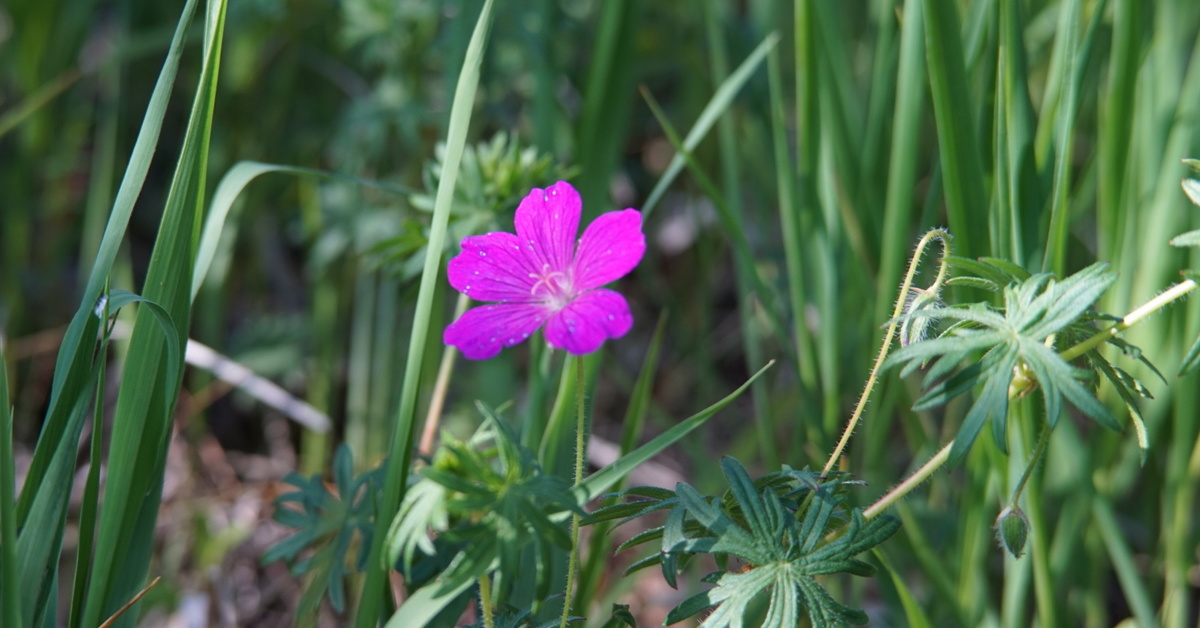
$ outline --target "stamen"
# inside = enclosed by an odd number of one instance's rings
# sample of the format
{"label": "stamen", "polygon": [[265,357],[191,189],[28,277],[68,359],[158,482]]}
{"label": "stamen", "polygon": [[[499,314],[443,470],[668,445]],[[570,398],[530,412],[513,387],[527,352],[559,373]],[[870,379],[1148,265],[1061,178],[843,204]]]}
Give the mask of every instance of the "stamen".
{"label": "stamen", "polygon": [[546,296],[557,296],[561,295],[569,290],[569,281],[564,273],[560,271],[551,271],[548,263],[544,263],[542,269],[541,273],[529,273],[529,277],[536,280],[530,291],[532,296],[537,296],[540,289]]}

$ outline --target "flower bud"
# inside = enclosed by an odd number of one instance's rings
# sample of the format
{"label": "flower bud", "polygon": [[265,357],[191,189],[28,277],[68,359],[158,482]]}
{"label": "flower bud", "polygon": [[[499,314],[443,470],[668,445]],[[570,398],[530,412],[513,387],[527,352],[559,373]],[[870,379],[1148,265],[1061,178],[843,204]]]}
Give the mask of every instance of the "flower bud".
{"label": "flower bud", "polygon": [[1011,506],[1005,508],[1000,514],[995,523],[996,533],[1001,546],[1016,558],[1022,556],[1028,536],[1029,523],[1025,514],[1019,507]]}

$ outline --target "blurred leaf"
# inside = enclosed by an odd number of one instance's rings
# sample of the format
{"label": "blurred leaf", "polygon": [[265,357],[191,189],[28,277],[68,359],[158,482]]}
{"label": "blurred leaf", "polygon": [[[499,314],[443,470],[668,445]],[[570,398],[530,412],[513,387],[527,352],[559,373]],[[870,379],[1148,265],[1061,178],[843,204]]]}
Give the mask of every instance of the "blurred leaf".
{"label": "blurred leaf", "polygon": [[19,585],[16,547],[15,460],[13,454],[13,416],[10,404],[7,365],[3,335],[0,333],[0,606],[4,625],[20,628],[24,625],[21,614],[22,599]]}
{"label": "blurred leaf", "polygon": [[[379,467],[353,477],[353,460],[349,447],[343,443],[336,451],[333,468],[335,491],[328,490],[318,474],[306,479],[293,471],[283,480],[299,489],[276,497],[273,519],[281,524],[298,530],[268,550],[261,559],[264,564],[281,560],[290,563],[294,574],[314,573],[304,594],[307,604],[313,610],[323,594],[328,596],[332,607],[339,614],[345,611],[345,581],[350,574],[346,565],[353,565],[357,574],[365,569],[368,557],[367,553],[375,528],[376,507],[386,467]],[[356,555],[350,555],[355,549],[356,532],[358,537]]]}
{"label": "blurred leaf", "polygon": [[[765,59],[767,54],[779,42],[779,34],[773,32],[767,36],[727,78],[718,87],[691,129],[683,140],[682,147],[687,151],[693,151],[720,117],[729,107],[740,90]],[[642,206],[642,212],[648,215],[652,210],[687,163],[683,154],[675,154],[666,169]]]}
{"label": "blurred leaf", "polygon": [[1182,180],[1182,187],[1185,193],[1193,204],[1200,206],[1200,180],[1190,178]]}

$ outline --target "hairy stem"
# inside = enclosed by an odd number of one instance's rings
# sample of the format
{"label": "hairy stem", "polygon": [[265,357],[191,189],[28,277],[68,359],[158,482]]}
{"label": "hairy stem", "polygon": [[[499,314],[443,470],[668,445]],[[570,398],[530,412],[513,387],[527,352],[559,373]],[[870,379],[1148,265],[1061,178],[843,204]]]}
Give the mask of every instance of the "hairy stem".
{"label": "hairy stem", "polygon": [[915,488],[918,485],[927,479],[948,460],[951,449],[954,443],[953,439],[920,468],[906,479],[883,496],[863,512],[864,518],[868,520],[878,515]]}
{"label": "hairy stem", "polygon": [[1103,344],[1106,340],[1131,327],[1149,315],[1161,309],[1173,301],[1185,295],[1197,287],[1196,281],[1188,279],[1171,287],[1128,314],[1119,322],[1108,328],[1099,331],[1092,336],[1076,345],[1063,351],[1060,355],[1065,361],[1070,361]]}
{"label": "hairy stem", "polygon": [[942,254],[936,279],[926,290],[937,295],[945,281],[948,270],[947,259],[950,255],[949,234],[945,229],[935,229],[926,233],[918,243],[912,257],[892,313],[892,320],[888,325],[879,352],[864,389],[837,446],[824,466],[822,474],[828,473],[841,456],[875,386],[883,363],[890,349],[898,324],[895,320],[903,314],[919,263],[928,244],[937,239],[942,245]]}
{"label": "hairy stem", "polygon": [[491,580],[491,575],[485,575],[479,578],[480,600],[480,614],[482,617],[485,628],[494,628],[495,624],[494,615],[494,604],[492,599]]}
{"label": "hairy stem", "polygon": [[[574,360],[576,367],[576,404],[577,408],[576,449],[573,484],[577,486],[583,481],[586,448],[585,385],[584,363],[583,358],[576,356]],[[580,534],[579,528],[580,518],[577,513],[572,515],[571,524],[571,547],[568,566],[566,590],[560,627],[564,628],[568,625],[572,603],[572,591],[575,587],[576,573],[578,569],[579,556]]]}

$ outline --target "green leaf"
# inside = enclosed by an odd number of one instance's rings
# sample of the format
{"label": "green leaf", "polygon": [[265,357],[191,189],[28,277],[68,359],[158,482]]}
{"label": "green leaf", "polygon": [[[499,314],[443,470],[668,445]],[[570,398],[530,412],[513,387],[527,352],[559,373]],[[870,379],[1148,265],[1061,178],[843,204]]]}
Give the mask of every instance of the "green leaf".
{"label": "green leaf", "polygon": [[1178,370],[1177,375],[1181,376],[1195,371],[1200,364],[1200,336],[1197,336],[1188,350],[1185,355]]}
{"label": "green leaf", "polygon": [[1181,184],[1184,191],[1193,204],[1200,206],[1200,180],[1190,178],[1182,180]]}
{"label": "green leaf", "polygon": [[[948,463],[955,464],[963,458],[990,417],[996,444],[1005,451],[1008,401],[1010,394],[1027,394],[1035,383],[1040,387],[1049,425],[1056,425],[1065,400],[1105,427],[1119,430],[1118,422],[1083,381],[1094,379],[1090,372],[1070,365],[1046,344],[1060,336],[1063,343],[1095,333],[1094,323],[1103,317],[1088,311],[1117,278],[1105,263],[1095,263],[1060,281],[1045,273],[1031,275],[1012,265],[989,259],[981,261],[954,259],[953,265],[979,273],[981,283],[1003,289],[1004,308],[994,308],[982,303],[918,310],[895,319],[901,323],[923,318],[927,322],[954,321],[938,337],[911,344],[892,353],[883,364],[885,368],[903,364],[902,375],[907,375],[931,363],[923,383],[926,393],[915,402],[914,409],[924,410],[941,405],[981,384],[982,389],[965,416],[948,456]],[[961,361],[980,352],[983,356],[955,371]],[[1136,349],[1113,342],[1139,359]],[[1022,379],[1014,380],[1014,369],[1020,370]]]}
{"label": "green leaf", "polygon": [[4,341],[0,338],[0,606],[5,626],[20,628],[24,625],[21,614],[22,606],[18,576],[19,572],[16,550],[15,463],[13,452],[13,416],[9,396],[7,362],[4,350]]}
{"label": "green leaf", "polygon": [[[476,95],[486,40],[492,24],[493,0],[486,0],[481,9],[464,56],[463,65],[456,84],[446,134],[444,168],[438,185],[429,238],[411,329],[409,347],[389,451],[392,471],[388,476],[379,504],[379,517],[384,521],[394,518],[407,490],[413,438],[416,422],[415,414],[420,382],[436,287],[441,278],[440,269],[457,178]],[[385,537],[377,534],[372,539],[369,564],[354,624],[359,628],[375,628],[381,610],[387,574],[384,568]],[[455,598],[451,597],[443,602],[448,603]],[[440,595],[435,600],[444,600]],[[389,625],[397,620],[393,617]]]}
{"label": "green leaf", "polygon": [[[875,567],[853,557],[883,542],[898,530],[899,522],[890,516],[866,522],[858,510],[848,511],[843,506],[848,488],[856,484],[838,472],[825,479],[815,474],[786,469],[752,481],[739,461],[726,457],[721,464],[730,487],[723,498],[701,496],[690,485],[679,483],[675,498],[656,495],[643,510],[652,513],[657,505],[674,504],[661,533],[644,532],[627,545],[637,545],[662,537],[661,551],[631,566],[635,569],[659,562],[669,583],[674,583],[674,564],[668,558],[703,553],[736,558],[744,566],[739,571],[719,571],[712,575],[717,587],[688,598],[668,614],[667,623],[673,623],[713,608],[702,625],[728,628],[754,621],[767,625],[796,625],[804,609],[815,626],[834,626],[865,622],[866,614],[837,603],[815,580],[816,576],[838,573],[872,576]],[[766,604],[766,618],[753,616],[760,600]]]}
{"label": "green leaf", "polygon": [[[312,574],[304,592],[302,605],[311,605],[314,610],[323,596],[327,596],[334,611],[341,614],[345,609],[345,581],[350,574],[347,565],[354,564],[360,570],[365,563],[365,555],[352,562],[348,559],[357,533],[360,547],[369,544],[376,517],[376,497],[382,484],[383,468],[368,470],[358,477],[353,477],[353,460],[349,447],[343,443],[335,454],[333,471],[336,494],[329,491],[318,474],[308,478],[295,473],[289,474],[284,480],[299,489],[276,497],[273,517],[276,522],[297,530],[268,550],[261,561],[265,564],[279,560],[289,561],[293,574]],[[297,560],[306,549],[313,551],[309,557]]]}
{"label": "green leaf", "polygon": [[1200,230],[1193,230],[1174,237],[1169,242],[1170,246],[1181,247],[1187,247],[1200,246]]}

